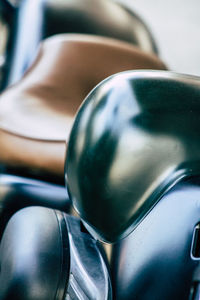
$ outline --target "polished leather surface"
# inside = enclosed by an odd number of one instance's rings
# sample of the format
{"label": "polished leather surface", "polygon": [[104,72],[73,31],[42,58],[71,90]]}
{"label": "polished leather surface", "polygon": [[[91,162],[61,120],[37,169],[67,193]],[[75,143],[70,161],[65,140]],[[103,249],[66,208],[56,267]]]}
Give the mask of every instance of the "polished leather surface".
{"label": "polished leather surface", "polygon": [[[121,5],[108,0],[24,0],[18,2],[12,10],[8,8],[7,19],[9,27],[9,37],[6,54],[7,58],[6,63],[4,67],[2,88],[3,88],[18,81],[30,65],[34,58],[40,41],[50,36],[60,33],[73,33],[92,34],[116,38],[122,40],[129,42],[138,46],[142,49],[148,52],[156,52],[155,44],[148,29],[140,18],[132,12],[128,10]],[[2,7],[5,0],[1,0],[0,8]]]}
{"label": "polished leather surface", "polygon": [[[189,297],[192,284],[193,275],[197,266],[199,265],[200,255],[198,251],[198,257],[194,257],[192,253],[194,248],[193,234],[195,226],[200,222],[200,178],[196,178],[177,184],[172,190],[168,192],[130,235],[116,244],[113,248],[112,253],[112,270],[114,299],[121,300],[134,300],[138,299],[143,300],[170,300],[174,299],[179,300],[195,299]],[[197,247],[199,247],[199,237]]]}
{"label": "polished leather surface", "polygon": [[132,69],[164,69],[165,67],[161,61],[152,55],[145,54],[130,44],[107,38],[83,35],[59,35],[45,41],[41,47],[37,57],[34,63],[19,83],[10,88],[0,96],[0,162],[15,167],[26,167],[30,169],[48,172],[58,175],[63,176],[64,172],[64,163],[66,148],[65,142],[68,138],[72,123],[77,109],[86,95],[95,85],[108,76],[117,72]]}
{"label": "polished leather surface", "polygon": [[22,177],[15,176],[7,174],[1,174],[0,177],[0,239],[7,223],[13,214],[19,210],[25,207],[30,206],[42,206],[57,209],[65,212],[69,212],[71,208],[71,203],[69,199],[68,194],[65,188],[61,186],[54,184],[50,184],[43,181],[30,179]]}
{"label": "polished leather surface", "polygon": [[7,226],[1,242],[0,249],[1,272],[0,273],[0,299],[8,300],[12,299],[25,300],[62,300],[65,292],[66,285],[68,282],[69,277],[70,261],[69,242],[66,225],[65,223],[60,221],[54,211],[49,209],[35,207],[22,210],[13,216]]}
{"label": "polished leather surface", "polygon": [[133,230],[149,212],[160,199],[162,195],[178,181],[185,177],[200,173],[200,143],[199,139],[200,133],[200,78],[163,71],[131,71],[112,76],[97,86],[87,98],[76,117],[70,137],[66,166],[66,170],[69,189],[74,206],[81,216],[94,230],[100,238],[111,242],[125,236]]}
{"label": "polished leather surface", "polygon": [[1,264],[0,281],[0,299],[5,300],[15,299],[20,300],[47,300],[54,299],[61,300],[80,299],[85,300],[89,299],[94,300],[112,300],[112,290],[108,271],[98,244],[84,228],[79,219],[54,210],[38,207],[26,208],[15,214],[10,220],[5,230],[0,246],[0,260]]}

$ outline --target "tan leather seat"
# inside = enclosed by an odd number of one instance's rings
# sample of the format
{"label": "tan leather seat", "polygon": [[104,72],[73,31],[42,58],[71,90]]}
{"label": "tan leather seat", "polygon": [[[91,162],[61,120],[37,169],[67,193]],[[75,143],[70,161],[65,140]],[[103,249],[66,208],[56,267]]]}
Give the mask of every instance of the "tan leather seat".
{"label": "tan leather seat", "polygon": [[93,87],[109,75],[122,71],[132,69],[165,69],[164,64],[154,56],[142,52],[135,47],[127,43],[108,38],[83,35],[69,35],[59,35],[48,39],[41,44],[36,60],[20,82],[10,88],[0,96],[0,162],[9,166],[27,168],[33,171],[47,172],[57,175],[63,176],[64,172],[64,162],[66,149],[66,145],[75,113],[84,98]]}

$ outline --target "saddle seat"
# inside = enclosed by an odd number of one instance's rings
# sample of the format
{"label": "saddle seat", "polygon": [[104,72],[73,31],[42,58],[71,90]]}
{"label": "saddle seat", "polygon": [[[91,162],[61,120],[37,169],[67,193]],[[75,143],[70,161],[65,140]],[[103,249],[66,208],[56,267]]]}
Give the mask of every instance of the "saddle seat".
{"label": "saddle seat", "polygon": [[63,177],[64,173],[64,162],[66,149],[66,145],[74,117],[75,113],[85,97],[98,83],[107,77],[115,73],[127,70],[140,69],[165,69],[165,66],[156,56],[144,53],[136,47],[124,42],[109,38],[85,35],[71,34],[63,34],[45,40],[40,46],[37,57],[22,79],[16,84],[7,89],[0,97],[0,162],[9,167],[26,169],[32,172],[50,174]]}

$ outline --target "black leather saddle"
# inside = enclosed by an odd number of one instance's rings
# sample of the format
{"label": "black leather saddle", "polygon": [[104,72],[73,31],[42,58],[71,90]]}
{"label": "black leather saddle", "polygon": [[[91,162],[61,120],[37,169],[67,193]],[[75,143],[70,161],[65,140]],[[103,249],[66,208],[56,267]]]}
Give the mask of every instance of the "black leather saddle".
{"label": "black leather saddle", "polygon": [[0,247],[0,260],[1,264],[0,281],[1,285],[0,294],[0,299],[8,300],[13,299],[35,300],[74,299],[112,299],[112,292],[110,278],[100,245],[90,235],[87,231],[82,229],[83,228],[79,219],[54,210],[38,207],[26,208],[17,213],[10,219],[3,236]]}
{"label": "black leather saddle", "polygon": [[83,221],[87,229],[97,238],[113,243],[112,260],[113,289],[114,299],[140,299],[144,300],[175,299],[196,299],[192,295],[200,283],[198,270],[200,259],[200,235],[199,231],[200,215],[200,139],[200,78],[163,71],[130,71],[111,76],[100,84],[89,94],[77,115],[70,136],[66,166],[66,181],[73,204]]}

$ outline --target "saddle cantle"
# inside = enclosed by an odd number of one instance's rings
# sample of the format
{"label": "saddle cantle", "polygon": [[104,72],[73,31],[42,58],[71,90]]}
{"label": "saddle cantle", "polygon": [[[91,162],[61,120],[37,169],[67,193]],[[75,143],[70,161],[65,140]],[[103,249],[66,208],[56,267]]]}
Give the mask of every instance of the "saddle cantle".
{"label": "saddle cantle", "polygon": [[69,140],[66,165],[67,181],[74,206],[81,216],[91,227],[101,239],[112,242],[117,240],[131,232],[161,198],[165,192],[183,178],[195,175],[200,173],[200,78],[163,71],[131,71],[112,76],[101,83],[90,93],[81,107],[76,117]]}

